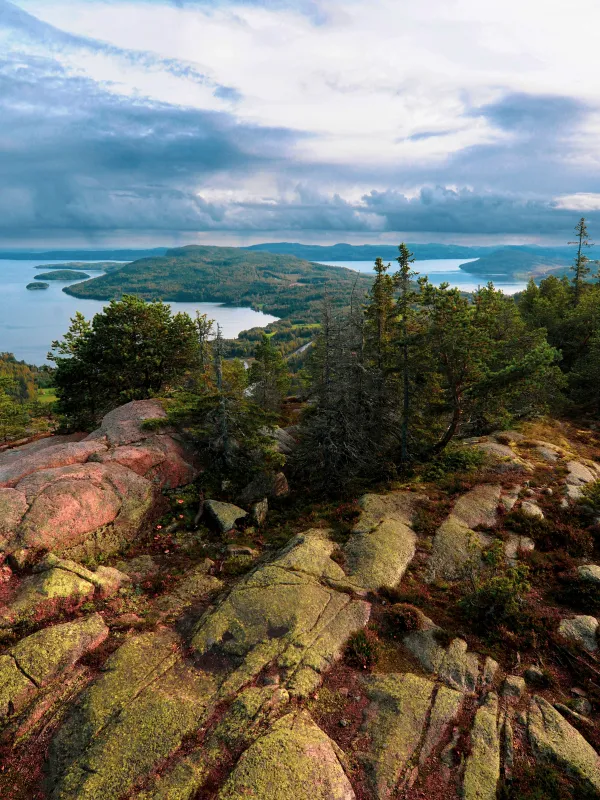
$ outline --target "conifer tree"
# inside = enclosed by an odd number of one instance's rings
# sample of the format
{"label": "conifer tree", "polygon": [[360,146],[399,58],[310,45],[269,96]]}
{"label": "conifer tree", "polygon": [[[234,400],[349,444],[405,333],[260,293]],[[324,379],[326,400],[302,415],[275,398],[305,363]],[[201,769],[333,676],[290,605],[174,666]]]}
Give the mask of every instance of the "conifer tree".
{"label": "conifer tree", "polygon": [[575,307],[579,304],[584,286],[585,278],[591,271],[588,265],[590,260],[585,253],[584,249],[594,244],[590,241],[585,218],[581,217],[575,228],[576,240],[568,243],[577,245],[577,253],[575,257],[573,266],[571,268],[574,274],[572,282],[573,284],[573,299]]}
{"label": "conifer tree", "polygon": [[255,359],[250,368],[248,378],[252,399],[262,408],[267,411],[280,412],[282,400],[289,388],[290,380],[286,364],[281,354],[272,342],[272,338],[263,333],[262,339],[255,352]]}
{"label": "conifer tree", "polygon": [[402,384],[402,402],[400,448],[400,462],[403,467],[408,463],[409,457],[408,442],[409,422],[411,407],[410,401],[411,395],[410,387],[411,383],[409,349],[410,324],[415,315],[414,306],[418,298],[418,294],[412,287],[412,280],[418,273],[412,271],[410,266],[415,260],[413,255],[403,242],[399,247],[399,255],[397,259],[399,267],[396,277],[396,281],[399,291],[399,296],[397,302],[397,310],[400,336],[398,342],[400,353]]}

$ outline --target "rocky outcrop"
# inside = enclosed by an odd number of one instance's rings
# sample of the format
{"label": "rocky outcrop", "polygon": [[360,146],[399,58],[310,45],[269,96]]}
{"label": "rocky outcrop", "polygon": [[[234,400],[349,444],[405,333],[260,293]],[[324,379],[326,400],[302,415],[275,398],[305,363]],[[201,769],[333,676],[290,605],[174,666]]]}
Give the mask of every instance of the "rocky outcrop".
{"label": "rocky outcrop", "polygon": [[494,693],[490,693],[481,707],[477,710],[471,732],[471,749],[466,762],[463,784],[463,800],[496,800],[498,784],[500,777],[500,740],[498,724],[498,698]]}
{"label": "rocky outcrop", "polygon": [[132,402],[106,415],[99,429],[83,440],[61,437],[51,438],[0,454],[0,554],[10,555],[18,565],[34,561],[45,552],[67,553],[77,557],[113,551],[135,538],[153,513],[160,489],[189,483],[198,474],[190,457],[171,431],[161,434],[144,431],[144,419],[166,417],[165,412],[156,400]]}
{"label": "rocky outcrop", "polygon": [[0,718],[9,716],[19,711],[38,691],[75,664],[83,655],[99,646],[108,637],[108,629],[99,614],[95,614],[89,618],[44,629],[24,639],[0,657]]}
{"label": "rocky outcrop", "polygon": [[198,624],[192,638],[192,645],[199,656],[220,655],[240,665],[228,676],[221,689],[224,694],[233,693],[250,681],[269,664],[273,663],[282,673],[286,688],[295,695],[306,696],[320,683],[322,675],[340,655],[349,636],[364,626],[369,619],[370,605],[337,588],[347,586],[344,570],[330,557],[336,547],[324,530],[310,530],[295,537],[274,561],[259,567],[238,583],[214,611],[208,612]]}
{"label": "rocky outcrop", "polygon": [[540,760],[558,764],[567,769],[570,774],[584,781],[596,791],[600,793],[600,758],[591,746],[578,731],[569,724],[560,713],[553,708],[543,697],[535,696],[531,702],[528,719],[528,730],[530,741],[536,755]]}
{"label": "rocky outcrop", "polygon": [[344,547],[349,581],[360,589],[375,591],[381,587],[394,586],[400,581],[415,554],[416,536],[411,527],[412,521],[418,501],[423,497],[409,492],[395,492],[385,496],[369,494],[362,497],[360,501],[362,512],[350,538]]}
{"label": "rocky outcrop", "polygon": [[207,500],[204,505],[205,512],[210,521],[215,525],[221,533],[226,533],[235,528],[237,522],[246,518],[249,514],[245,510],[233,504],[212,500]]}
{"label": "rocky outcrop", "polygon": [[314,722],[307,713],[295,712],[283,717],[274,724],[267,733],[252,744],[242,755],[229,778],[219,793],[218,800],[237,800],[244,797],[266,800],[279,800],[284,797],[299,800],[355,800],[355,794],[345,773],[340,758],[341,752],[335,744]]}
{"label": "rocky outcrop", "polygon": [[597,636],[598,626],[598,622],[594,617],[587,615],[580,615],[575,617],[567,619],[563,619],[560,624],[558,631],[564,638],[582,647],[591,652],[595,652],[598,648]]}

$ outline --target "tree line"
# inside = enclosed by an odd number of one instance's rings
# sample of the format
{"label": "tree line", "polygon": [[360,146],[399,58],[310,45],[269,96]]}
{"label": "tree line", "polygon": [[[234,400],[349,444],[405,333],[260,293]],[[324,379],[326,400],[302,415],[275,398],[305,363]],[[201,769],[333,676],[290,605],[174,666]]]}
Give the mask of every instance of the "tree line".
{"label": "tree line", "polygon": [[[497,291],[491,283],[468,296],[444,283],[436,287],[413,269],[414,257],[404,243],[400,245],[395,269],[377,258],[374,279],[367,298],[354,291],[346,308],[324,297],[319,329],[312,329],[313,346],[303,355],[302,388],[305,407],[298,430],[299,444],[291,466],[298,480],[333,491],[408,471],[414,464],[437,457],[454,439],[509,426],[516,420],[580,404],[600,412],[600,286],[584,251],[591,244],[583,218],[577,226],[576,254],[571,278],[548,277],[514,298]],[[274,459],[264,431],[277,423],[290,382],[289,369],[274,335],[252,332],[245,345],[254,344],[254,358],[248,370],[239,359],[231,359],[220,332],[207,317],[172,314],[168,305],[127,296],[111,303],[90,322],[77,314],[63,340],[53,343],[58,410],[68,427],[92,428],[104,413],[123,402],[153,396],[168,397],[172,415],[191,430],[219,475],[243,475]]]}

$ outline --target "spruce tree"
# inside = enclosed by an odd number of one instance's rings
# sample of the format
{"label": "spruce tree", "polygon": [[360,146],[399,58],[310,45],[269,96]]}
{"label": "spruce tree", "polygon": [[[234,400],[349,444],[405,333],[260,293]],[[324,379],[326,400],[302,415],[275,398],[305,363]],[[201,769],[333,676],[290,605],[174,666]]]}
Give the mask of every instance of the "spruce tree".
{"label": "spruce tree", "polygon": [[255,352],[255,359],[250,368],[248,378],[252,399],[265,411],[279,412],[283,398],[289,389],[290,379],[286,364],[281,354],[268,335],[264,334]]}
{"label": "spruce tree", "polygon": [[568,243],[577,245],[577,253],[575,257],[573,266],[571,268],[574,274],[572,281],[573,285],[573,300],[575,307],[579,304],[582,294],[584,288],[585,278],[591,271],[588,265],[590,260],[584,252],[584,248],[592,246],[593,242],[590,241],[585,218],[581,217],[575,228],[576,240]]}

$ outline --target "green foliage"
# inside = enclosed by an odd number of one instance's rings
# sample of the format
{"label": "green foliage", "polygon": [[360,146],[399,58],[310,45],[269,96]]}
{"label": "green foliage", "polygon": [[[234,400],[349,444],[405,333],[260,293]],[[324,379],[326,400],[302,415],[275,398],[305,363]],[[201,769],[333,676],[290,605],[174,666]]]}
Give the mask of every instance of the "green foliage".
{"label": "green foliage", "polygon": [[391,636],[395,638],[421,629],[422,625],[422,616],[416,607],[406,603],[396,603],[388,610],[388,631]]}
{"label": "green foliage", "polygon": [[441,479],[452,473],[461,472],[469,472],[480,468],[486,460],[486,456],[484,452],[474,447],[467,447],[451,444],[430,462],[423,473],[424,479],[428,481],[436,481]]}
{"label": "green foliage", "polygon": [[58,397],[57,410],[69,427],[92,428],[106,412],[125,402],[147,398],[164,391],[182,379],[185,373],[197,365],[198,347],[196,326],[187,314],[171,315],[170,307],[160,302],[148,303],[131,296],[126,296],[120,301],[113,301],[89,323],[78,312],[63,340],[53,342],[49,358],[56,363],[55,381]]}
{"label": "green foliage", "polygon": [[282,401],[289,388],[290,380],[286,365],[281,354],[274,344],[269,336],[264,333],[255,353],[255,359],[250,368],[248,378],[252,399],[264,410],[276,412],[280,410]]}
{"label": "green foliage", "polygon": [[525,598],[531,589],[528,579],[529,570],[526,565],[506,566],[504,562],[502,543],[498,542],[497,546],[490,549],[486,555],[487,568],[480,572],[475,572],[467,590],[459,602],[459,609],[476,630],[484,634],[494,633],[500,626],[519,627],[520,620],[525,604]]}
{"label": "green foliage", "polygon": [[600,513],[600,480],[596,480],[585,485],[582,489],[582,501],[591,507],[596,513]]}

